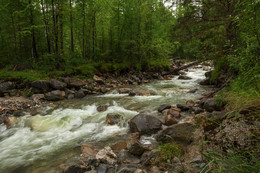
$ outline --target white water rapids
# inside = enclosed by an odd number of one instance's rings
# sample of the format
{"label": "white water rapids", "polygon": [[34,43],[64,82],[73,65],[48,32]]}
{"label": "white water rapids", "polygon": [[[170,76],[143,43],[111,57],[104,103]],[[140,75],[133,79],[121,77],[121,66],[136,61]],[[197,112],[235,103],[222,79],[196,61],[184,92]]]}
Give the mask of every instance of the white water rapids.
{"label": "white water rapids", "polygon": [[[0,172],[6,173],[11,172],[42,172],[50,168],[40,169],[41,168],[54,166],[51,162],[55,163],[61,158],[65,160],[75,155],[71,154],[72,149],[77,147],[84,142],[89,141],[103,144],[104,145],[126,134],[128,130],[127,122],[119,126],[117,125],[110,126],[105,123],[107,113],[118,113],[124,116],[125,122],[142,111],[148,111],[155,114],[157,109],[162,104],[170,104],[185,103],[186,100],[195,99],[202,96],[209,88],[198,85],[199,80],[205,79],[204,74],[206,72],[201,69],[191,69],[186,75],[192,78],[191,80],[177,80],[177,76],[171,80],[157,81],[136,87],[154,92],[157,95],[151,96],[139,96],[131,97],[125,94],[109,94],[97,96],[88,96],[80,100],[68,100],[61,102],[59,108],[55,109],[50,107],[43,109],[41,114],[35,116],[27,115],[18,119],[16,124],[12,127],[7,129],[4,125],[0,125]],[[108,109],[104,112],[98,112],[96,109],[99,104],[105,104],[109,105]],[[198,87],[199,91],[195,93],[187,93],[187,91]]]}

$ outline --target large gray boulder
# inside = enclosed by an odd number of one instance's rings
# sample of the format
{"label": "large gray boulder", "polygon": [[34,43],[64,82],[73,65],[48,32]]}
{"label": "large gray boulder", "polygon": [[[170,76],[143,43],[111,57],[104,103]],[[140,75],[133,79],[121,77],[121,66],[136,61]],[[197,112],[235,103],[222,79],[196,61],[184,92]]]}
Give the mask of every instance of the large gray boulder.
{"label": "large gray boulder", "polygon": [[49,91],[50,85],[49,81],[43,80],[38,80],[31,83],[32,88],[32,92],[35,93],[44,93],[48,91]]}
{"label": "large gray boulder", "polygon": [[50,86],[55,89],[58,90],[62,90],[66,88],[67,86],[67,84],[63,82],[59,81],[55,79],[51,79],[50,82]]}
{"label": "large gray boulder", "polygon": [[157,118],[153,116],[145,114],[138,114],[129,121],[130,131],[134,133],[135,132],[139,132],[141,135],[146,134],[150,135],[155,133],[160,130],[161,130],[162,122]]}
{"label": "large gray boulder", "polygon": [[163,130],[156,135],[156,140],[159,142],[167,143],[168,142],[175,142],[184,144],[188,144],[192,142],[193,138],[193,133],[195,130],[195,126],[189,123],[180,123],[182,124],[177,124],[170,126],[164,130]]}

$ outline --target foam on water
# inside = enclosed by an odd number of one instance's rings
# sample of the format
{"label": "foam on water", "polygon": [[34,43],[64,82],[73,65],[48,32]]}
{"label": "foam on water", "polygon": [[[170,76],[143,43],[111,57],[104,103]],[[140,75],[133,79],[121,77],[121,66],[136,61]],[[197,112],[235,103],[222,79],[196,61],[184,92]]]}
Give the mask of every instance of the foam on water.
{"label": "foam on water", "polygon": [[49,115],[43,116],[39,115],[33,116],[28,115],[21,118],[19,122],[15,127],[8,129],[2,125],[0,127],[1,134],[0,135],[0,161],[0,172],[6,169],[23,166],[39,159],[45,159],[52,155],[57,151],[78,145],[80,141],[84,140],[87,141],[93,140],[98,141],[126,131],[127,127],[113,126],[107,126],[105,123],[105,117],[107,113],[117,112],[128,118],[137,114],[138,112],[127,110],[115,103],[113,106],[109,107],[107,111],[100,113],[96,111],[97,105],[92,105],[82,106],[82,109],[59,109],[55,110]]}
{"label": "foam on water", "polygon": [[[114,136],[126,134],[128,129],[126,121],[136,115],[141,111],[147,111],[156,114],[158,106],[162,104],[175,104],[183,102],[188,99],[192,99],[201,96],[197,93],[186,93],[190,89],[197,88],[204,89],[197,82],[205,78],[203,69],[195,69],[187,72],[187,76],[191,77],[191,80],[178,80],[176,75],[172,80],[157,81],[136,87],[137,88],[151,91],[157,94],[152,96],[139,96],[131,97],[126,94],[119,94],[116,92],[98,96],[90,96],[86,99],[77,100],[76,105],[75,102],[67,100],[68,107],[56,109],[47,107],[41,111],[39,115],[33,116],[28,115],[19,118],[16,124],[11,128],[7,129],[5,125],[0,125],[0,172],[10,172],[14,169],[26,166],[41,160],[51,160],[61,153],[80,145],[82,143],[88,141],[102,142],[110,139]],[[112,126],[105,124],[107,113],[116,113],[121,114],[124,118],[123,122],[118,125]],[[96,106],[102,104],[110,105],[107,110],[103,112],[98,112]],[[152,137],[144,137],[141,142],[145,144],[150,144],[155,139]]]}

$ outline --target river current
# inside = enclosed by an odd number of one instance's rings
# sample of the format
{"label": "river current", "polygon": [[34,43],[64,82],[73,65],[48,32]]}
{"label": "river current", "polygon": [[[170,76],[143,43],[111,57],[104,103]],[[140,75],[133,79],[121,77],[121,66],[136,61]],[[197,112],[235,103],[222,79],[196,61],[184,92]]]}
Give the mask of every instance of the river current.
{"label": "river current", "polygon": [[[68,160],[72,161],[80,156],[80,145],[85,142],[93,142],[101,146],[112,144],[124,138],[128,131],[127,121],[140,112],[148,112],[156,115],[158,107],[163,104],[170,104],[172,105],[184,103],[188,100],[197,99],[210,90],[210,88],[199,85],[199,81],[204,79],[205,71],[201,68],[194,68],[187,71],[187,76],[191,77],[191,80],[179,80],[176,75],[172,80],[157,80],[150,83],[138,86],[129,86],[132,88],[138,88],[151,91],[154,95],[150,96],[137,96],[131,97],[126,94],[118,94],[116,91],[112,94],[108,94],[96,96],[88,96],[82,99],[67,100],[53,103],[59,106],[55,108],[49,107],[44,107],[37,116],[31,116],[28,112],[26,116],[18,118],[17,123],[12,127],[7,129],[5,125],[0,125],[0,173],[42,173],[59,172],[58,166],[62,163]],[[118,113],[124,116],[124,121],[119,125],[107,125],[105,122],[107,113]],[[97,112],[97,106],[106,104],[110,107],[104,112]],[[197,93],[188,93],[189,89],[198,89]]]}

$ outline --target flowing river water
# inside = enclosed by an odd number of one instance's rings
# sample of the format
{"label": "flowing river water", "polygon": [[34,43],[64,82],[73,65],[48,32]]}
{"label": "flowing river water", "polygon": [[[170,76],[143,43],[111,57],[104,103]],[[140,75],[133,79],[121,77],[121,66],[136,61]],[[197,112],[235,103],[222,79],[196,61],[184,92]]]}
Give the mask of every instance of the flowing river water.
{"label": "flowing river water", "polygon": [[[30,173],[59,172],[58,166],[67,160],[72,160],[80,155],[80,145],[85,142],[93,142],[98,145],[103,146],[111,144],[121,140],[125,137],[128,131],[127,119],[128,120],[140,112],[148,111],[152,114],[157,114],[158,107],[163,104],[170,104],[172,105],[184,103],[188,100],[199,98],[211,89],[197,83],[204,78],[205,71],[200,68],[194,68],[187,71],[187,76],[191,77],[191,80],[178,80],[176,75],[172,80],[155,81],[139,86],[129,86],[150,91],[156,95],[150,96],[139,96],[131,97],[126,94],[108,94],[96,96],[88,96],[82,99],[67,100],[55,103],[59,106],[55,108],[49,107],[42,108],[40,115],[32,116],[28,113],[26,116],[20,117],[15,125],[11,128],[7,129],[4,125],[0,125],[0,173]],[[107,113],[118,113],[124,116],[125,122],[119,125],[107,125],[105,122]],[[108,109],[104,112],[97,112],[97,106],[101,104],[105,104],[109,105]],[[189,89],[198,89],[197,93],[188,93]]]}

